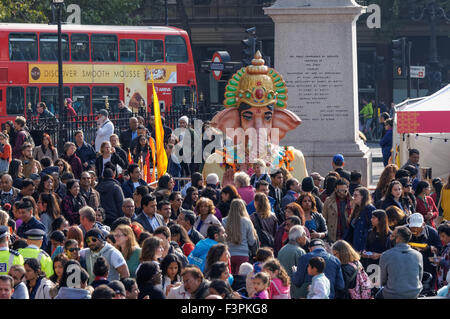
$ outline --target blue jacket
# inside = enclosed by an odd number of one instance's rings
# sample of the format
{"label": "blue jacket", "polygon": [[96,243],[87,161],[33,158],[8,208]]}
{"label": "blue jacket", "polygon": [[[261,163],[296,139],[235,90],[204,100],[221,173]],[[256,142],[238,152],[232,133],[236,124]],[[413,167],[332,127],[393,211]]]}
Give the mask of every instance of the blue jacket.
{"label": "blue jacket", "polygon": [[389,159],[391,152],[392,147],[393,131],[392,129],[388,130],[387,130],[385,134],[381,139],[379,143],[382,149],[382,154],[384,159]]}
{"label": "blue jacket", "polygon": [[[22,223],[20,227],[19,227],[17,231],[17,235],[22,238],[25,238],[25,232],[32,229],[40,229],[46,232],[47,235],[48,231],[43,223],[42,223],[33,216],[27,223]],[[40,248],[45,251],[46,251],[49,246],[48,245],[48,236],[44,234],[42,245]]]}
{"label": "blue jacket", "polygon": [[[169,157],[168,162],[167,169],[167,173],[171,175],[173,177],[181,177],[181,175],[182,169],[180,164],[174,161],[173,161],[172,157]],[[178,180],[175,182],[174,191],[179,191],[180,189],[179,181]]]}
{"label": "blue jacket", "polygon": [[[353,248],[357,251],[363,251],[366,247],[368,232],[372,227],[371,220],[372,216],[372,212],[376,209],[372,204],[368,204],[355,220],[353,220],[350,226],[347,231],[347,235],[344,235],[344,239],[352,244]],[[353,237],[348,235],[353,231]]]}
{"label": "blue jacket", "polygon": [[300,287],[305,283],[312,281],[312,276],[308,275],[307,270],[308,264],[310,259],[314,257],[321,257],[325,259],[326,265],[324,273],[330,282],[330,294],[329,298],[334,300],[335,291],[344,289],[345,285],[341,268],[341,264],[339,260],[334,256],[326,252],[325,248],[317,248],[309,253],[300,257],[298,261],[298,265],[297,272],[293,276],[292,281],[295,286]]}
{"label": "blue jacket", "polygon": [[[249,215],[252,215],[256,210],[254,203],[254,200],[247,205],[247,211]],[[273,198],[269,196],[268,197],[271,207],[271,211],[274,212],[274,207],[276,200]]]}
{"label": "blue jacket", "polygon": [[[129,180],[125,182],[121,185],[123,192],[125,198],[133,198],[133,194],[135,190],[135,188],[130,178]],[[147,186],[147,184],[144,180],[140,179],[139,178],[138,183],[142,186]]]}
{"label": "blue jacket", "polygon": [[87,161],[88,165],[94,165],[95,163],[96,157],[96,153],[93,147],[84,141],[83,144],[79,149],[78,146],[75,154],[80,158],[82,164],[86,163]]}
{"label": "blue jacket", "polygon": [[297,198],[295,196],[296,192],[291,190],[288,190],[285,196],[282,198],[281,205],[282,210],[284,211],[285,207],[289,204],[296,201]]}
{"label": "blue jacket", "polygon": [[209,238],[206,238],[206,239],[199,241],[196,245],[193,251],[189,254],[188,258],[189,264],[191,264],[199,267],[202,272],[204,271],[206,260],[207,255],[211,247],[219,243]]}

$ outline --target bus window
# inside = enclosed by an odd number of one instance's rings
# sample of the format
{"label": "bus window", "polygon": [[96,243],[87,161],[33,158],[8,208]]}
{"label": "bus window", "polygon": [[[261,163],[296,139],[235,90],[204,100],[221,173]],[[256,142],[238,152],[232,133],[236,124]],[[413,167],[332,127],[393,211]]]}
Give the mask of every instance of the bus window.
{"label": "bus window", "polygon": [[182,86],[184,87],[173,87],[172,92],[172,104],[175,109],[181,109],[181,106],[189,106],[191,103],[191,99],[190,88],[186,86]]}
{"label": "bus window", "polygon": [[165,41],[166,58],[166,62],[173,62],[184,63],[188,62],[188,56],[186,44],[184,39],[180,36],[166,36]]}
{"label": "bus window", "polygon": [[105,102],[108,97],[109,109],[109,113],[114,113],[118,112],[119,91],[119,87],[99,86],[95,86],[92,90],[92,111],[95,115],[100,109],[106,109]]}
{"label": "bus window", "polygon": [[121,62],[136,62],[136,45],[135,40],[127,39],[124,39],[120,40],[120,58]]}
{"label": "bus window", "polygon": [[163,45],[163,41],[159,40],[138,40],[138,57],[140,62],[164,62]]}
{"label": "bus window", "polygon": [[[59,103],[58,98],[59,100],[58,91],[58,87],[54,86],[52,87],[42,87],[41,90],[41,101],[46,103],[47,109],[52,113],[55,115],[59,115],[59,106],[58,108]],[[64,87],[63,92],[64,90],[64,98],[66,98],[70,97],[70,91],[69,87]]]}
{"label": "bus window", "polygon": [[72,61],[89,61],[89,36],[86,34],[72,34],[71,37],[71,51]]}
{"label": "bus window", "polygon": [[7,90],[6,98],[7,108],[7,114],[17,115],[20,114],[24,114],[24,101],[25,103],[24,88],[22,87],[8,87]]}
{"label": "bus window", "polygon": [[36,61],[38,58],[37,35],[33,33],[11,33],[9,36],[9,50],[10,60],[17,61]]}
{"label": "bus window", "polygon": [[100,62],[105,61],[118,61],[118,48],[117,37],[116,35],[98,34],[94,34],[91,36],[92,50],[92,61],[96,61]]}
{"label": "bus window", "polygon": [[[58,38],[57,34],[40,34],[40,59],[43,61],[58,61]],[[68,34],[62,34],[62,58],[65,62],[69,60],[69,51]]]}
{"label": "bus window", "polygon": [[88,87],[73,87],[72,91],[73,107],[78,115],[85,114],[89,114],[90,112],[90,88]]}
{"label": "bus window", "polygon": [[28,104],[32,103],[31,104],[31,107],[33,111],[33,114],[36,114],[37,110],[37,104],[39,101],[39,88],[37,87],[27,87],[26,90],[26,104],[28,109]]}

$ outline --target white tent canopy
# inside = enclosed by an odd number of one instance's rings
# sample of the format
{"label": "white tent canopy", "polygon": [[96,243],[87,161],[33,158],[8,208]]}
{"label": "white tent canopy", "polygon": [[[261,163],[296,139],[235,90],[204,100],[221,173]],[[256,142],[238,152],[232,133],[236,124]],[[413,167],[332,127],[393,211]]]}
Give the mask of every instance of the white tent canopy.
{"label": "white tent canopy", "polygon": [[[448,85],[432,95],[420,99],[408,100],[396,107],[396,114],[394,118],[393,151],[393,156],[394,162],[401,167],[408,160],[408,150],[414,148],[420,150],[420,167],[432,167],[432,178],[439,177],[446,181],[450,171],[450,122],[442,123],[443,114],[450,114],[450,85]],[[416,113],[415,121],[421,122],[419,126],[412,121],[405,123],[399,123],[399,116],[404,121],[406,112]],[[439,133],[431,133],[436,126],[439,126]],[[403,125],[399,130],[399,124]],[[418,130],[413,130],[415,126]]]}

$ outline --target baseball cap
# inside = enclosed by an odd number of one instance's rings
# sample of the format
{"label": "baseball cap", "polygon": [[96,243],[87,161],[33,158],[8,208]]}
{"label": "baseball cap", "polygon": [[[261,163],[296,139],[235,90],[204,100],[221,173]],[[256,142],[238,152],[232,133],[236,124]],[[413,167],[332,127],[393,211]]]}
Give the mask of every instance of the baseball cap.
{"label": "baseball cap", "polygon": [[408,226],[411,227],[422,227],[423,223],[424,223],[424,219],[422,214],[418,213],[415,213],[411,215],[408,220],[409,222]]}
{"label": "baseball cap", "polygon": [[337,154],[335,155],[334,155],[333,159],[333,163],[337,165],[342,165],[344,162],[344,156],[341,154]]}
{"label": "baseball cap", "polygon": [[42,179],[40,178],[42,177],[38,174],[34,173],[30,175],[30,178],[34,181]]}
{"label": "baseball cap", "polygon": [[109,114],[107,110],[103,109],[100,110],[95,114],[99,115],[103,115],[107,117],[108,117]]}
{"label": "baseball cap", "polygon": [[310,247],[319,246],[325,247],[325,244],[323,240],[319,239],[314,239],[310,241],[310,245],[309,245]]}

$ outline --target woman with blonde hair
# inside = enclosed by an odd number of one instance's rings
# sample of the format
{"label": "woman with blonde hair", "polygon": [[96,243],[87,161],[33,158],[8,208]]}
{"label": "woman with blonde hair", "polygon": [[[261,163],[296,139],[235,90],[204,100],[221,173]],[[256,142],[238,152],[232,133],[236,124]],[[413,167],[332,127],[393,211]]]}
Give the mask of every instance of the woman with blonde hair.
{"label": "woman with blonde hair", "polygon": [[259,238],[261,246],[268,246],[273,248],[274,242],[275,237],[278,224],[278,220],[275,214],[271,210],[270,203],[267,196],[263,193],[256,193],[254,203],[256,211],[251,216],[251,220],[256,230],[260,232],[265,231],[269,236],[264,236],[270,238],[262,239],[264,238]]}
{"label": "woman with blonde hair", "polygon": [[257,243],[257,234],[249,215],[248,215],[245,202],[241,199],[234,199],[231,203],[228,216],[223,219],[222,224],[224,225],[227,236],[227,245],[228,245],[231,258],[231,273],[236,276],[239,272],[239,268],[242,263],[249,261],[250,251],[249,247],[254,247]]}
{"label": "woman with blonde hair", "polygon": [[360,260],[360,256],[352,247],[349,243],[344,240],[337,240],[332,247],[332,251],[333,255],[339,259],[341,263],[341,268],[345,284],[345,288],[341,291],[336,291],[336,299],[351,299],[350,295],[349,290],[355,288],[356,284],[357,271],[364,270],[362,265],[359,260]]}
{"label": "woman with blonde hair", "polygon": [[126,152],[121,146],[119,138],[117,134],[113,134],[110,136],[110,140],[111,146],[115,149],[115,153],[122,159],[125,164],[126,167],[122,167],[123,169],[127,169],[128,167],[128,157]]}
{"label": "woman with blonde hair", "polygon": [[111,162],[117,169],[117,165],[118,165],[123,168],[127,167],[126,166],[126,162],[124,162],[122,158],[115,152],[115,148],[110,145],[112,144],[108,141],[106,141],[101,144],[100,150],[100,154],[101,154],[96,160],[95,165],[96,171],[98,178],[103,177],[103,173],[106,162]]}
{"label": "woman with blonde hair", "polygon": [[141,253],[141,249],[139,246],[132,228],[127,225],[118,225],[114,231],[115,246],[122,254],[127,263],[128,268],[130,273],[130,277],[136,278],[136,270],[140,262]]}
{"label": "woman with blonde hair", "polygon": [[202,197],[196,202],[195,211],[198,216],[193,226],[196,230],[200,232],[206,239],[207,235],[207,231],[210,225],[216,225],[221,226],[220,222],[215,215],[215,207],[212,200],[208,198]]}

